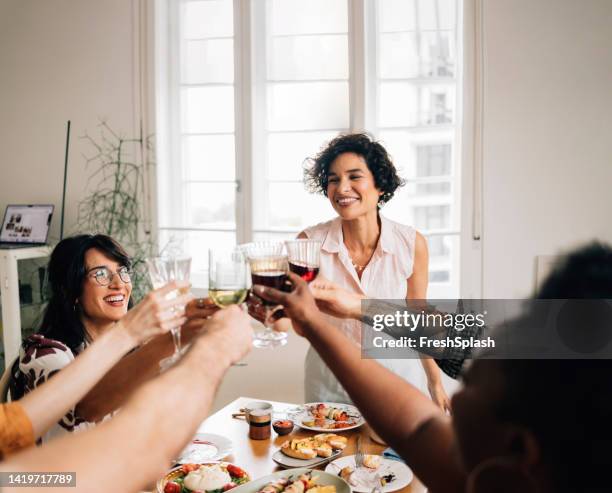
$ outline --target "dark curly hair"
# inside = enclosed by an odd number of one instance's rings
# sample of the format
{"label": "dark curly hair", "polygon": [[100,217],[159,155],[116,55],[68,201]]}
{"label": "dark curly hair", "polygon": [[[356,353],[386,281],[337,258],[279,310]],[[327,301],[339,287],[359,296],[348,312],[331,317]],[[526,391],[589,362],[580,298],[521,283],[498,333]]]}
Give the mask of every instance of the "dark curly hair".
{"label": "dark curly hair", "polygon": [[354,153],[364,158],[367,165],[374,177],[376,187],[382,192],[378,202],[379,208],[392,198],[397,188],[404,185],[404,180],[400,177],[385,148],[367,134],[363,133],[355,134],[342,134],[333,139],[326,147],[313,158],[307,159],[304,171],[304,177],[306,188],[313,193],[321,193],[326,196],[330,169],[331,165],[338,156],[344,153]]}

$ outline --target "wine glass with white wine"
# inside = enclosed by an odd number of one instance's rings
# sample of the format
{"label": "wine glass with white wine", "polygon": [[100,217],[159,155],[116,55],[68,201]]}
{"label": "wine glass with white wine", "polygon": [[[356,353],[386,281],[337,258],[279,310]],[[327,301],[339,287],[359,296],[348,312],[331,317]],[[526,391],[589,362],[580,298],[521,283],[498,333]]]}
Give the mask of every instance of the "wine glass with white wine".
{"label": "wine glass with white wine", "polygon": [[[189,281],[190,277],[191,263],[191,257],[154,257],[146,260],[152,285],[155,290],[172,281]],[[168,366],[177,361],[181,353],[181,327],[172,327],[171,332],[174,344],[174,352],[172,356],[160,362],[160,366],[164,367]],[[172,298],[189,293],[191,287],[187,286],[167,294],[167,298]],[[184,306],[175,308],[177,310],[184,310]]]}
{"label": "wine glass with white wine", "polygon": [[209,296],[218,307],[223,308],[235,304],[240,304],[244,302],[247,296],[249,285],[248,270],[246,260],[242,252],[238,249],[227,250],[213,249],[209,249]]}

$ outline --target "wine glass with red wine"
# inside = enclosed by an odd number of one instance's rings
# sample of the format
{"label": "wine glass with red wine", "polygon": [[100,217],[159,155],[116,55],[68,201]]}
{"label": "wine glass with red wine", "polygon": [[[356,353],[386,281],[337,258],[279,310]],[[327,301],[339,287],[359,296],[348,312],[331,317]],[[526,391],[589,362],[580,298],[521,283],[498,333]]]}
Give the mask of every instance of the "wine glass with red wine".
{"label": "wine glass with red wine", "polygon": [[[288,279],[287,274],[288,267],[286,254],[283,243],[262,241],[249,243],[241,246],[250,268],[252,284],[270,287],[280,290],[286,289]],[[260,348],[272,348],[282,346],[287,343],[287,334],[270,329],[275,319],[274,315],[283,308],[263,299],[250,292],[247,302],[249,313],[253,314],[264,323],[264,329],[255,331],[253,345]]]}
{"label": "wine glass with red wine", "polygon": [[319,271],[320,263],[320,254],[321,242],[318,240],[304,239],[298,239],[285,242],[288,254],[289,269],[296,274],[309,283],[315,279]]}

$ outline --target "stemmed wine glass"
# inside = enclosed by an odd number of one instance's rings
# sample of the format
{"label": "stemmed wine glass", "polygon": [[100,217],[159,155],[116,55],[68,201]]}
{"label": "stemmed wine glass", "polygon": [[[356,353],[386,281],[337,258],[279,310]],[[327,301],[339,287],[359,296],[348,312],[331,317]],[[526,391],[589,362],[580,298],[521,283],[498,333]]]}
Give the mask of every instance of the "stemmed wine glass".
{"label": "stemmed wine glass", "polygon": [[[288,279],[287,275],[288,265],[283,243],[262,241],[249,243],[241,246],[242,250],[247,258],[251,273],[252,284],[262,285],[282,290],[286,285]],[[287,333],[272,330],[273,314],[282,308],[251,293],[249,300],[250,309],[256,312],[262,309],[264,326],[263,330],[255,331],[253,345],[259,348],[273,348],[285,345],[287,341]]]}
{"label": "stemmed wine glass", "polygon": [[319,271],[320,263],[320,255],[321,243],[319,240],[305,239],[290,240],[285,242],[288,254],[289,269],[296,274],[309,283],[315,279]]}
{"label": "stemmed wine glass", "polygon": [[[191,266],[191,257],[154,257],[146,260],[152,285],[155,290],[172,281],[189,281]],[[171,332],[175,348],[173,355],[159,364],[163,366],[169,365],[177,361],[181,353],[181,327],[172,327]],[[167,298],[173,298],[189,292],[190,287],[183,287],[168,294]],[[178,307],[179,311],[185,307]]]}
{"label": "stemmed wine glass", "polygon": [[247,296],[249,284],[247,263],[243,253],[239,249],[227,250],[217,250],[209,249],[209,296],[218,307],[223,308],[235,304],[240,304],[244,302]]}

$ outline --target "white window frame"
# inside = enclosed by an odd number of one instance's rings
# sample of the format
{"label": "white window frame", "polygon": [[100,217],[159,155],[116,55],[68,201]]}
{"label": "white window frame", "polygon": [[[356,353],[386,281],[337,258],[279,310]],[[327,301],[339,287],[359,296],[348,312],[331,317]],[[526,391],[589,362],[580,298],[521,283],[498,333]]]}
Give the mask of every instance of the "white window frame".
{"label": "white window frame", "polygon": [[[451,177],[454,193],[460,193],[460,197],[454,197],[453,223],[461,226],[455,230],[426,232],[426,236],[450,235],[459,237],[459,260],[450,268],[458,275],[461,294],[478,297],[482,291],[482,256],[480,240],[481,211],[479,206],[481,198],[479,169],[482,156],[477,155],[480,138],[478,116],[482,109],[482,47],[480,42],[482,18],[482,0],[462,0],[463,9],[458,10],[458,24],[463,30],[463,39],[457,39],[457,87],[462,89],[461,97],[456,97],[455,136],[453,143],[453,159],[457,164]],[[260,180],[262,185],[267,181],[263,165],[257,161],[256,143],[261,137],[253,119],[256,112],[266,109],[253,107],[257,102],[266,100],[253,94],[254,80],[254,70],[265,69],[264,64],[253,65],[252,26],[256,21],[251,0],[233,0],[234,22],[234,83],[236,200],[235,205],[236,242],[241,243],[250,241],[256,232],[253,228],[253,214],[255,203],[253,190]],[[376,25],[374,0],[348,0],[349,94],[349,117],[350,131],[367,131],[375,136],[378,132],[373,108],[377,107],[376,75]],[[155,73],[157,91],[155,95],[158,160],[170,162],[180,156],[179,105],[169,99],[180,97],[177,90],[180,64],[176,62],[174,69],[156,64]],[[167,6],[180,4],[171,0],[156,0],[154,17],[156,60],[166,59],[179,53],[178,45],[176,10]],[[158,193],[155,199],[177,189],[181,175],[162,166],[157,169],[156,178]],[[176,217],[181,211],[175,210],[169,214],[157,213],[157,230],[222,231],[214,228],[192,228],[168,227],[164,222],[164,217]],[[177,203],[166,199],[165,203],[180,208]],[[265,46],[264,40],[259,40],[258,46]],[[252,172],[258,166],[258,173]]]}

